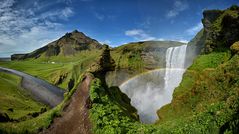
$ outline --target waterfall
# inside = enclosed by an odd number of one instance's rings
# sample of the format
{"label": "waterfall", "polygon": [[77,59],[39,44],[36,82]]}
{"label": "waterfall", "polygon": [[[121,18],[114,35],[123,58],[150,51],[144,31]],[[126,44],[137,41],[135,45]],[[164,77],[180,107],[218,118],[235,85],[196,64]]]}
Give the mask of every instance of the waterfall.
{"label": "waterfall", "polygon": [[183,74],[185,70],[184,66],[185,62],[186,52],[187,45],[184,45],[176,47],[171,47],[167,49],[166,54],[166,66],[164,80],[164,90],[166,90],[167,91],[169,96],[168,101],[170,103],[172,99],[172,95],[174,90],[180,83],[182,79]]}
{"label": "waterfall", "polygon": [[158,118],[157,113],[156,115],[157,110],[161,108],[163,106],[171,102],[174,89],[178,86],[182,79],[182,76],[185,70],[184,65],[185,61],[186,51],[187,45],[181,45],[183,46],[172,47],[168,48],[166,52],[166,67],[165,69],[161,69],[150,71],[150,72],[139,75],[125,82],[121,85],[120,86],[121,91],[128,95],[128,96],[131,100],[131,105],[132,105],[136,108],[140,118],[141,122],[146,123],[154,123]]}

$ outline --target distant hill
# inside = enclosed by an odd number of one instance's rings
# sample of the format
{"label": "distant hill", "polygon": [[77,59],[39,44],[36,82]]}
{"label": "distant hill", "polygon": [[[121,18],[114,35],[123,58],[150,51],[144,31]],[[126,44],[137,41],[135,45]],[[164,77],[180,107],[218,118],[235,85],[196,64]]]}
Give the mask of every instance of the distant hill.
{"label": "distant hill", "polygon": [[83,33],[76,30],[72,31],[74,32],[68,33],[67,33],[63,36],[57,40],[50,43],[45,46],[34,51],[30,53],[24,54],[15,54],[11,55],[11,59],[14,60],[23,60],[29,58],[34,58],[36,59],[43,56],[48,57],[61,55],[66,56],[73,55],[82,50],[100,49],[103,46],[97,41],[87,36]]}

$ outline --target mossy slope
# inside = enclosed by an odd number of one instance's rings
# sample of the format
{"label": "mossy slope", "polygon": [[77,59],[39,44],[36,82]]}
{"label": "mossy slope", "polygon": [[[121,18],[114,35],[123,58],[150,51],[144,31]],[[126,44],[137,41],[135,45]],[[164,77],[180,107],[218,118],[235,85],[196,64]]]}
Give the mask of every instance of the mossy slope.
{"label": "mossy slope", "polygon": [[[223,19],[226,15],[234,18],[237,17],[235,21],[236,25],[239,18],[234,15],[239,13],[239,8],[232,8],[232,7],[224,11],[220,11],[220,15],[215,18],[207,28],[208,34],[207,32],[205,51],[203,51],[209,54],[203,54],[197,57],[192,66],[188,68],[183,77],[183,79],[179,87],[175,89],[172,102],[159,110],[158,113],[159,118],[158,125],[167,125],[171,124],[170,128],[176,132],[185,133],[238,133],[238,118],[239,100],[238,102],[239,94],[239,55],[232,52],[229,49],[233,42],[238,41],[238,37],[231,38],[227,38],[227,35],[233,33],[238,35],[238,28],[232,29],[229,31],[221,30],[231,28],[233,24],[224,25]],[[213,33],[217,33],[219,29],[220,36],[224,36],[220,40],[216,37],[211,37]],[[209,51],[208,41],[210,40],[214,44]],[[219,26],[216,29],[215,26]]]}

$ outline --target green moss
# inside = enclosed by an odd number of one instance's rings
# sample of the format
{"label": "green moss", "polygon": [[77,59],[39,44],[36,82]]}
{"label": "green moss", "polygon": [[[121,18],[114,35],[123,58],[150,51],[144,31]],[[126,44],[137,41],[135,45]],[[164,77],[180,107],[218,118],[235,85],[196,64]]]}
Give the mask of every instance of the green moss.
{"label": "green moss", "polygon": [[197,59],[195,59],[192,65],[189,69],[190,70],[198,71],[198,72],[202,71],[207,68],[214,68],[218,66],[229,59],[230,57],[230,51],[225,51],[227,52],[213,52],[209,54],[201,55],[198,56]]}
{"label": "green moss", "polygon": [[234,43],[230,48],[233,53],[239,53],[239,41],[238,41]]}
{"label": "green moss", "polygon": [[[131,128],[127,125],[136,121],[136,117],[135,119],[133,118],[135,114],[136,110],[133,108],[127,109],[132,106],[130,106],[129,101],[128,102],[124,102],[124,97],[128,97],[124,95],[117,96],[116,91],[117,93],[117,89],[108,89],[108,91],[103,87],[101,81],[98,79],[96,79],[92,81],[90,89],[90,98],[92,102],[92,107],[90,110],[90,117],[92,121],[93,125],[93,131],[98,134],[103,133],[126,133]],[[112,96],[107,93],[112,92],[109,94],[114,94],[116,95]]]}
{"label": "green moss", "polygon": [[238,22],[239,12],[239,8],[235,6],[231,6],[233,7],[227,9],[223,11],[220,12],[222,12],[220,16],[208,27],[207,32],[208,30],[207,37],[205,47],[205,52],[208,53],[212,52],[213,51],[222,51],[226,48],[230,47],[232,44],[233,43],[239,40],[238,35],[238,28],[239,24]]}

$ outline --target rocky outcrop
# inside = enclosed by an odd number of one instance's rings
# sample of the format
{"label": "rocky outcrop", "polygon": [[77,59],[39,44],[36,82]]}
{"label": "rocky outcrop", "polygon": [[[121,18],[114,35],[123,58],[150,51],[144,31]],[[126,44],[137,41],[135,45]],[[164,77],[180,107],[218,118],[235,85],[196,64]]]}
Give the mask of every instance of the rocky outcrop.
{"label": "rocky outcrop", "polygon": [[238,41],[234,43],[230,48],[232,52],[232,53],[237,54],[239,54],[239,41]]}
{"label": "rocky outcrop", "polygon": [[11,56],[11,60],[23,60],[29,58],[34,58],[36,59],[42,56],[50,57],[52,56],[56,56],[60,55],[65,56],[73,55],[80,51],[84,50],[99,49],[103,46],[97,41],[87,36],[83,33],[76,30],[70,33],[67,33],[62,37],[59,39],[50,43],[45,46],[34,51],[30,53],[24,54],[14,54]]}
{"label": "rocky outcrop", "polygon": [[97,61],[93,64],[91,66],[88,70],[88,72],[89,72],[95,75],[96,77],[103,78],[105,77],[106,72],[110,71],[114,71],[115,67],[115,62],[112,58],[111,59],[109,46],[105,45],[104,45],[102,53]]}
{"label": "rocky outcrop", "polygon": [[210,27],[211,27],[212,23],[224,12],[220,10],[206,10],[203,12],[203,16],[204,18],[202,20],[205,31],[208,32]]}
{"label": "rocky outcrop", "polygon": [[226,48],[228,48],[235,42],[239,40],[239,7],[235,5],[223,11],[217,10],[212,10],[204,11],[203,16],[204,14],[204,17],[202,21],[203,23],[206,34],[206,38],[204,51],[205,53],[209,53],[213,51],[220,51]]}

